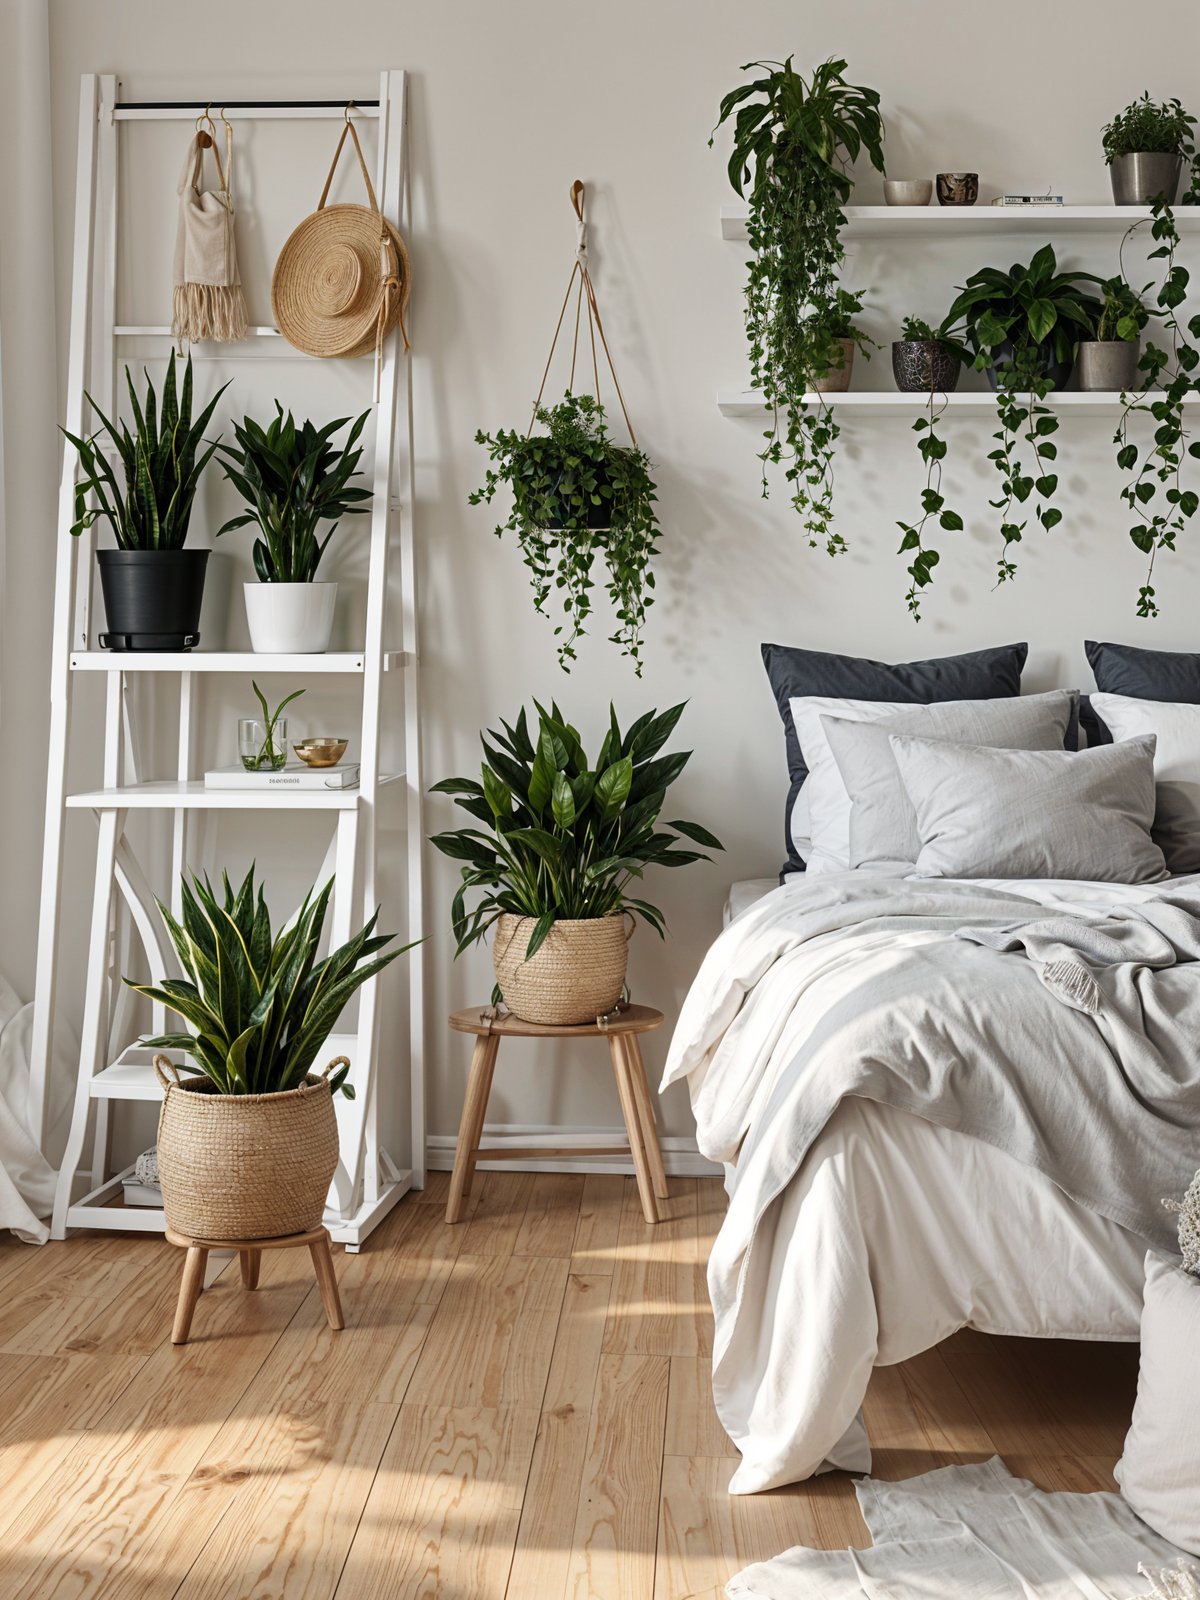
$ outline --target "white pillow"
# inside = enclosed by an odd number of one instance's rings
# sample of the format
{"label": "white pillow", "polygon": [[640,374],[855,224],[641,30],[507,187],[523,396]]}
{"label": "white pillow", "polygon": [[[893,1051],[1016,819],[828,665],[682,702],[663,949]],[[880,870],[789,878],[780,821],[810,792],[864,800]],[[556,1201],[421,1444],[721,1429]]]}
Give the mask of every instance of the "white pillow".
{"label": "white pillow", "polygon": [[1200,1552],[1200,1280],[1151,1252],[1146,1258],[1146,1278],[1141,1327],[1141,1354],[1136,1403],[1122,1458],[1114,1470],[1124,1498],[1143,1521],[1173,1544],[1195,1555]]}
{"label": "white pillow", "polygon": [[908,731],[918,735],[965,743],[986,743],[994,730],[1010,741],[1014,705],[1022,708],[1034,726],[1073,701],[1074,691],[1058,690],[1039,695],[981,700],[944,701],[921,705],[820,696],[792,697],[790,709],[810,773],[800,795],[809,801],[809,837],[802,841],[796,831],[798,806],[793,813],[793,840],[811,875],[851,869],[850,824],[852,803],[831,748],[821,717],[829,716],[847,721],[877,722],[904,714]]}
{"label": "white pillow", "polygon": [[1090,697],[1093,706],[1118,743],[1152,733],[1157,739],[1154,767],[1156,782],[1156,810],[1153,836],[1162,849],[1170,872],[1178,874],[1200,872],[1200,705],[1151,701],[1098,692]]}

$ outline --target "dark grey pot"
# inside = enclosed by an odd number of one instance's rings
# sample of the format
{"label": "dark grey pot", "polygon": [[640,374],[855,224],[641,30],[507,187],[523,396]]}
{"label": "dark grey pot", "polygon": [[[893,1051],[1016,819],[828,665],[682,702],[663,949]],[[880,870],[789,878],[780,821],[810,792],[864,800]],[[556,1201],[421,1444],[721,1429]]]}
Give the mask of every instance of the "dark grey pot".
{"label": "dark grey pot", "polygon": [[1081,341],[1077,350],[1075,369],[1079,389],[1083,391],[1120,391],[1138,388],[1137,369],[1141,345],[1136,341]]}
{"label": "dark grey pot", "polygon": [[1149,153],[1142,152],[1116,157],[1110,164],[1110,177],[1115,204],[1119,206],[1140,206],[1150,203],[1161,194],[1169,204],[1174,204],[1182,173],[1182,157],[1177,154]]}
{"label": "dark grey pot", "polygon": [[953,392],[957,385],[962,364],[957,353],[940,341],[912,340],[901,340],[892,342],[892,367],[897,389],[903,392]]}
{"label": "dark grey pot", "polygon": [[[1073,360],[1061,361],[1053,360],[1048,353],[1042,356],[1039,369],[1040,373],[1049,379],[1052,388],[1058,390],[1064,389],[1070,379],[1073,368]],[[999,388],[997,367],[1006,364],[1011,357],[1011,345],[1005,344],[997,347],[993,353],[997,366],[991,366],[984,370],[990,388],[995,391]]]}
{"label": "dark grey pot", "polygon": [[108,629],[99,639],[102,647],[118,651],[182,651],[199,643],[199,622],[209,550],[186,550],[136,551],[104,549],[96,552]]}

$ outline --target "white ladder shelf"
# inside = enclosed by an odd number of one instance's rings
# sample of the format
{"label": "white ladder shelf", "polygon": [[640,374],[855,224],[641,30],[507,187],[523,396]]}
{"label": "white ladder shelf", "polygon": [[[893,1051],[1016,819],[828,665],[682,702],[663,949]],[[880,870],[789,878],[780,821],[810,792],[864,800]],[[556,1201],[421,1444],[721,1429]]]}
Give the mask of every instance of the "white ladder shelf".
{"label": "white ladder shelf", "polygon": [[[113,1204],[131,1171],[109,1171],[112,1103],[161,1101],[147,1048],[129,1040],[130,994],[121,984],[122,949],[132,927],[155,981],[174,971],[147,876],[125,833],[130,813],[157,812],[170,824],[171,900],[178,911],[180,875],[188,863],[189,827],[196,813],[269,810],[283,827],[290,812],[332,812],[333,832],[318,881],[336,880],[329,921],[330,947],[344,941],[376,905],[376,810],[381,790],[403,787],[406,830],[406,939],[421,939],[423,915],[420,728],[418,715],[416,567],[413,528],[411,367],[397,330],[387,339],[380,367],[373,457],[363,456],[372,489],[364,648],[318,656],[264,656],[245,651],[114,653],[97,648],[93,616],[95,532],[70,538],[77,465],[72,447],[65,447],[59,506],[48,775],[32,1049],[31,1105],[44,1141],[60,982],[64,829],[69,811],[90,810],[99,822],[78,1069],[70,1133],[58,1181],[51,1236],[61,1238],[70,1227],[163,1231],[162,1209]],[[193,734],[206,673],[340,674],[357,680],[362,692],[359,789],[273,792],[206,790],[194,767]],[[197,109],[185,105],[121,106],[116,76],[88,74],[81,81],[66,428],[79,436],[88,431],[86,390],[116,416],[117,341],[129,336],[170,338],[169,328],[116,325],[118,130],[125,121],[193,119]],[[330,1036],[328,1053],[349,1055],[356,1100],[337,1099],[341,1157],[324,1218],[333,1238],[354,1250],[410,1187],[423,1187],[425,1162],[423,959],[420,944],[383,974],[388,983],[407,979],[411,1145],[401,1166],[384,1148],[379,1133],[378,978],[359,991],[357,1031]],[[406,74],[383,71],[377,106],[357,102],[354,116],[379,120],[376,191],[382,208],[407,233],[410,227]],[[138,682],[147,674],[174,674],[179,684],[179,724],[173,778],[144,778],[137,722]],[[77,674],[105,674],[104,766],[98,786],[67,793],[74,684]],[[404,686],[403,772],[380,772],[380,722],[384,674],[398,673]],[[342,118],[345,102],[238,104],[238,118]],[[399,558],[400,649],[385,649],[389,558]],[[238,347],[203,346],[205,357],[217,361]],[[309,360],[280,340],[280,355]]]}

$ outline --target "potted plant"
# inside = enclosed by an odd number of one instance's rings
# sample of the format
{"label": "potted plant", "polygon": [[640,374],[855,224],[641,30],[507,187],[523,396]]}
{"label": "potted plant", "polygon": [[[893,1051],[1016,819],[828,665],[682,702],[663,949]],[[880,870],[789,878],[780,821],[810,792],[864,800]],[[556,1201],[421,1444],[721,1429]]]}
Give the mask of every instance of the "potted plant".
{"label": "potted plant", "polygon": [[768,465],[783,465],[792,505],[804,522],[810,545],[823,545],[831,556],[844,551],[846,543],[833,527],[833,468],[840,429],[832,408],[805,400],[837,365],[834,340],[819,314],[835,306],[844,253],[841,236],[852,188],[851,165],[864,153],[878,172],[884,172],[879,92],[846,81],[847,61],[833,58],[816,67],[807,83],[788,59],[750,63],[741,70],[759,69],[762,75],[730,92],[721,102],[717,127],[732,120],[734,141],[727,172],[735,192],[747,201],[751,258],[747,266],[745,317],[753,386],[762,392],[771,422],[761,455],[763,492],[768,490]]}
{"label": "potted plant", "polygon": [[1104,281],[1100,286],[1102,296],[1091,337],[1079,342],[1075,369],[1079,388],[1084,391],[1126,391],[1136,386],[1141,333],[1148,321],[1149,313],[1140,295],[1130,287],[1122,277],[1117,276]]}
{"label": "potted plant", "polygon": [[863,294],[839,288],[830,301],[816,310],[808,321],[819,328],[820,336],[828,341],[827,356],[828,365],[823,373],[814,373],[812,382],[814,393],[834,393],[849,390],[856,348],[862,349],[865,359],[870,359],[870,347],[878,348],[874,341],[858,327],[853,320],[862,310]]}
{"label": "potted plant", "polygon": [[305,1231],[319,1224],[338,1157],[338,1135],[331,1097],[338,1091],[353,1099],[348,1060],[340,1056],[320,1073],[311,1071],[327,1038],[355,991],[403,951],[382,952],[393,936],[374,934],[377,912],[361,931],[322,961],[316,959],[333,882],[309,893],[296,916],[275,934],[253,866],[236,892],[226,876],[220,902],[207,881],[184,879],[180,922],[160,903],[159,909],[187,977],[154,984],[124,980],[131,988],[180,1015],[191,1029],[144,1039],[147,1046],[184,1051],[197,1069],[184,1078],[162,1055],[155,1060],[166,1091],[160,1118],[156,1153],[168,1227],[191,1238],[266,1239]]}
{"label": "potted plant", "polygon": [[496,536],[514,532],[532,579],[535,609],[544,616],[552,588],[562,591],[565,621],[555,627],[560,665],[567,671],[591,611],[594,558],[601,553],[608,571],[607,591],[618,619],[612,639],[633,660],[636,674],[641,675],[641,642],[646,613],[653,602],[654,577],[651,567],[660,531],[655,510],[656,490],[647,456],[637,446],[618,447],[609,436],[603,405],[592,396],[567,393],[558,405],[536,407],[535,421],[547,431],[539,433],[500,429],[494,435],[478,431],[475,442],[487,447],[490,462],[483,486],[470,495],[470,504],[489,503],[503,484],[512,491],[512,507],[507,520],[495,529]]}
{"label": "potted plant", "polygon": [[[630,891],[648,866],[680,867],[708,856],[680,846],[685,839],[712,850],[723,848],[711,832],[691,822],[657,823],[668,789],[687,765],[691,752],[659,755],[685,708],[643,714],[623,733],[610,706],[610,724],[594,764],[586,755],[579,735],[554,706],[549,712],[539,705],[537,732],[531,736],[525,712],[482,739],[485,760],[480,781],[452,777],[434,785],[434,792],[450,794],[478,825],[434,835],[431,843],[462,865],[462,883],[453,900],[452,919],[458,955],[494,927],[493,958],[499,992],[512,1013],[529,1022],[562,1025],[591,1021],[613,1009],[621,998],[627,967],[626,918],[641,917],[664,937],[662,912]],[[481,895],[473,910],[467,911],[465,896],[476,889]]]}
{"label": "potted plant", "polygon": [[[84,438],[62,430],[79,455],[82,475],[76,489],[72,536],[78,536],[102,517],[110,524],[118,548],[96,550],[108,629],[100,644],[115,650],[186,650],[199,642],[199,624],[208,551],[184,549],[198,483],[217,445],[199,446],[225,384],[192,422],[193,366],[188,356],[181,390],[177,394],[175,356],[171,351],[160,403],[147,371],[145,396],[139,401],[128,368],[124,370],[135,430],[109,420],[89,394],[88,402],[100,420],[101,430]],[[107,433],[118,456],[124,487],[100,442],[100,432]]]}
{"label": "potted plant", "polygon": [[901,338],[892,343],[892,367],[897,388],[902,392],[952,392],[956,389],[961,369],[961,350],[953,341],[946,339],[925,320],[909,316],[902,319]]}
{"label": "potted plant", "polygon": [[[307,419],[300,427],[276,400],[276,416],[265,429],[248,416],[233,428],[238,447],[220,445],[224,473],[242,495],[248,508],[218,529],[218,536],[251,523],[260,529],[252,553],[258,581],[243,584],[247,616],[253,649],[264,654],[320,654],[328,649],[337,595],[337,582],[316,582],[318,566],[342,516],[365,513],[373,491],[351,485],[363,450],[355,447],[370,411],[356,418],[342,447],[332,444],[332,436],[351,420],[343,417],[318,428]],[[333,523],[322,539],[317,536],[322,522]]]}
{"label": "potted plant", "polygon": [[1117,115],[1103,130],[1103,148],[1116,206],[1147,205],[1160,199],[1170,206],[1175,202],[1185,161],[1191,166],[1195,159],[1194,136],[1195,118],[1186,112],[1178,99],[1155,103],[1146,92]]}

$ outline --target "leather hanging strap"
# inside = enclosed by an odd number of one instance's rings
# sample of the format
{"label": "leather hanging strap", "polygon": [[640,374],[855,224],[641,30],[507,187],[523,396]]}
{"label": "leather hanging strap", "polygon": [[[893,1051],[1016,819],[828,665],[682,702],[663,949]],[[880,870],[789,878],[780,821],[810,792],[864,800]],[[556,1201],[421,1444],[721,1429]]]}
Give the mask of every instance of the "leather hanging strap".
{"label": "leather hanging strap", "polygon": [[349,114],[353,101],[347,108],[345,124],[334,155],[318,204],[317,211],[324,209],[331,187],[337,165],[348,135],[352,138],[371,209],[378,215],[380,210],[356,130]]}

